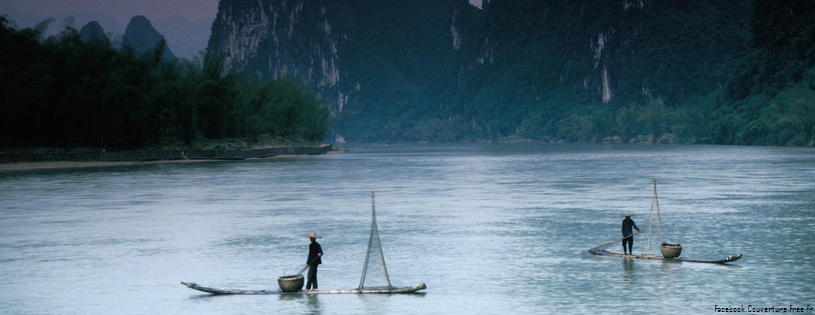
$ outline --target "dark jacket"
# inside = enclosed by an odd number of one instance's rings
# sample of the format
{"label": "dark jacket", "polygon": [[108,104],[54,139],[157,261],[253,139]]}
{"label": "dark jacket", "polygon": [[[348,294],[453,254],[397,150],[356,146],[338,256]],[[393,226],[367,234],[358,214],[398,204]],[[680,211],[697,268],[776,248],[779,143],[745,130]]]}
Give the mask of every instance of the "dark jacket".
{"label": "dark jacket", "polygon": [[323,254],[320,244],[315,241],[309,244],[309,252],[308,257],[307,264],[321,264],[321,257],[316,256],[319,254]]}
{"label": "dark jacket", "polygon": [[632,227],[636,229],[637,231],[641,231],[630,217],[628,217],[622,221],[622,235],[625,236],[632,235]]}

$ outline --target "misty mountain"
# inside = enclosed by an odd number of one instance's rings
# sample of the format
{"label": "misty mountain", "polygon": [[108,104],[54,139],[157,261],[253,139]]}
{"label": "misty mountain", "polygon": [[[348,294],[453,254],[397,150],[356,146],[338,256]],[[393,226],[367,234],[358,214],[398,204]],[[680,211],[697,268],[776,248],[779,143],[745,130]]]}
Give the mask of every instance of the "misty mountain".
{"label": "misty mountain", "polygon": [[[777,18],[806,21],[813,14],[805,0],[783,0],[778,12],[796,12],[755,20],[753,2],[737,0],[705,0],[690,2],[635,0],[602,1],[516,0],[485,0],[481,11],[464,0],[410,1],[341,0],[328,2],[301,0],[261,0],[253,2],[222,0],[207,48],[208,57],[226,55],[227,69],[260,78],[287,77],[305,81],[321,95],[336,117],[335,135],[354,141],[476,141],[506,137],[530,138],[541,141],[631,142],[646,134],[653,141],[704,143],[740,143],[738,127],[727,127],[724,137],[721,124],[728,124],[730,115],[745,115],[716,111],[736,99],[720,99],[715,94],[725,90],[751,50],[752,30]],[[798,39],[811,44],[809,32]],[[774,118],[763,123],[772,127]],[[808,62],[797,63],[806,69]]]}
{"label": "misty mountain", "polygon": [[81,41],[87,43],[92,43],[96,42],[106,46],[110,46],[110,41],[107,37],[103,29],[99,23],[95,21],[91,21],[85,25],[80,29],[79,34]]}
{"label": "misty mountain", "polygon": [[[407,3],[396,1],[335,1],[324,3],[303,0],[293,1],[265,0],[254,2],[224,0],[220,4],[207,51],[210,56],[226,54],[228,70],[244,72],[262,78],[283,77],[298,78],[307,82],[319,92],[336,115],[344,117],[337,122],[357,138],[375,138],[383,119],[392,118],[394,122],[409,120],[406,115],[418,118],[440,106],[447,108],[456,105],[459,70],[464,64],[466,54],[473,50],[461,42],[474,47],[479,39],[474,37],[462,38],[458,34],[469,34],[473,17],[479,12],[465,0],[449,1],[420,0]],[[395,127],[394,132],[400,132],[405,128]]]}
{"label": "misty mountain", "polygon": [[[477,118],[482,124],[492,128],[490,137],[512,135],[535,138],[552,138],[570,141],[597,141],[615,134],[623,136],[622,142],[637,134],[651,134],[659,137],[667,127],[659,126],[648,127],[645,121],[619,123],[620,108],[633,108],[637,116],[642,116],[651,104],[659,107],[680,108],[725,85],[743,57],[749,50],[752,4],[746,1],[712,0],[689,2],[643,1],[583,1],[577,2],[518,0],[485,2],[481,54],[468,76],[471,83],[463,94],[463,103],[468,105],[464,115]],[[626,135],[625,128],[631,128],[633,134]]]}
{"label": "misty mountain", "polygon": [[[192,21],[184,17],[178,16],[172,16],[166,21],[159,21],[151,20],[153,27],[160,33],[164,35],[168,45],[177,57],[191,58],[198,55],[200,51],[205,51],[213,19]],[[38,23],[50,18],[54,19],[45,35],[50,36],[58,34],[63,28],[66,22],[70,22],[73,26],[78,28],[92,21],[96,21],[105,31],[109,38],[113,40],[114,46],[120,46],[126,26],[114,18],[94,12],[80,11],[75,11],[65,15],[55,16],[32,14],[21,12],[14,12],[9,18],[20,27],[32,27]]]}
{"label": "misty mountain", "polygon": [[[128,46],[134,49],[136,53],[141,54],[153,51],[160,42],[165,40],[164,36],[156,31],[149,20],[143,16],[134,16],[131,20],[126,29],[123,38],[123,45]],[[171,60],[177,59],[169,47],[165,47],[163,53],[162,57]]]}
{"label": "misty mountain", "polygon": [[68,14],[56,16],[52,16],[41,14],[32,14],[24,12],[14,12],[8,17],[19,27],[32,27],[41,22],[48,19],[54,19],[46,33],[47,36],[57,35],[64,27],[68,22],[74,27],[78,27],[83,26],[92,21],[98,22],[107,32],[111,32],[115,34],[122,34],[126,27],[114,18],[96,12],[80,11],[74,11]]}

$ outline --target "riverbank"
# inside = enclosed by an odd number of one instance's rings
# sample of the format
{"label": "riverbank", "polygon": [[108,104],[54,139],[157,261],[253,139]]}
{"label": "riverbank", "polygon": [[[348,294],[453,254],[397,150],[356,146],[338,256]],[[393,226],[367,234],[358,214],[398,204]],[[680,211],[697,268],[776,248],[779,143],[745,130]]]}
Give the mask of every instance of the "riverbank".
{"label": "riverbank", "polygon": [[312,145],[285,146],[253,148],[247,149],[239,147],[226,149],[219,146],[212,148],[178,149],[158,148],[131,150],[111,150],[84,148],[78,149],[47,149],[7,150],[0,153],[0,172],[9,171],[19,171],[49,169],[116,166],[151,163],[182,163],[225,160],[239,160],[280,156],[314,155],[325,154],[336,151],[331,144],[314,144]]}

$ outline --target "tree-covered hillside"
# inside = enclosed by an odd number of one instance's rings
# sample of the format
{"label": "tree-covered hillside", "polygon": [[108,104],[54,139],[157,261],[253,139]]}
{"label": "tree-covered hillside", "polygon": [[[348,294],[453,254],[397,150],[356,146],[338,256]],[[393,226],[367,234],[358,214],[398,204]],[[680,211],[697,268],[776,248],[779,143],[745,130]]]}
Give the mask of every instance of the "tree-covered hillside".
{"label": "tree-covered hillside", "polygon": [[[224,53],[228,55],[227,68],[264,78],[286,75],[305,79],[325,100],[338,119],[334,134],[347,136],[354,141],[372,141],[386,139],[405,141],[418,141],[427,138],[417,134],[416,124],[423,124],[442,113],[455,110],[460,95],[457,82],[461,72],[461,60],[474,59],[478,38],[478,9],[469,5],[466,0],[437,1],[433,0],[397,1],[346,0],[323,2],[303,0],[286,1],[274,0],[247,1],[225,0],[220,3],[208,49],[209,56]],[[428,136],[435,140],[437,132],[431,131]]]}
{"label": "tree-covered hillside", "polygon": [[726,144],[777,145],[813,145],[813,134],[815,126],[815,2],[804,0],[755,0],[755,14],[752,21],[752,47],[724,89],[711,94],[706,100],[708,108],[713,109],[711,115],[713,119],[709,126],[714,142]]}
{"label": "tree-covered hillside", "polygon": [[69,25],[58,36],[43,37],[47,21],[33,28],[19,29],[0,16],[0,75],[6,83],[0,86],[0,147],[31,146],[78,146],[137,147],[155,143],[168,136],[189,143],[208,138],[267,136],[315,141],[341,136],[350,141],[417,141],[440,142],[485,141],[713,143],[763,145],[815,145],[815,4],[807,0],[758,0],[638,1],[490,0],[480,10],[464,0],[435,1],[345,0],[318,2],[307,0],[222,0],[206,56],[175,61],[163,59],[164,43],[142,54],[130,49],[115,49],[105,40],[83,42],[79,32]]}
{"label": "tree-covered hillside", "polygon": [[[659,128],[670,132],[671,126],[687,124],[678,118],[669,116],[688,110],[697,99],[723,85],[748,47],[751,5],[743,1],[716,0],[688,2],[656,1],[627,2],[585,1],[578,2],[521,0],[515,1],[497,1],[485,3],[485,54],[488,60],[471,74],[474,83],[464,95],[469,110],[464,115],[476,118],[491,139],[500,136],[515,136],[548,141],[629,141],[637,135],[663,135]],[[661,106],[666,108],[663,119],[651,128],[644,117],[651,109],[658,110]],[[695,133],[680,141],[688,141],[701,135]]]}
{"label": "tree-covered hillside", "polygon": [[[809,62],[803,47],[813,47],[806,22],[812,19],[807,1],[723,0],[676,1],[636,1],[486,0],[481,11],[463,0],[406,2],[402,1],[340,0],[331,2],[264,0],[253,2],[223,0],[207,53],[234,56],[226,66],[260,77],[292,75],[305,79],[326,101],[338,121],[331,133],[351,141],[428,141],[433,142],[496,141],[503,138],[540,141],[591,142],[628,142],[809,144],[812,138],[803,121],[769,117],[780,111],[792,114],[795,100],[768,102],[776,96],[754,89],[754,81],[775,81],[775,89],[805,79]],[[809,93],[805,85],[781,94],[785,97]],[[769,42],[761,32],[790,39]],[[793,48],[762,52],[764,45]],[[785,66],[800,72],[775,73]],[[787,129],[789,123],[802,126]]]}
{"label": "tree-covered hillside", "polygon": [[162,42],[147,54],[137,54],[130,47],[120,51],[111,48],[109,41],[82,41],[77,30],[68,25],[58,35],[45,38],[43,34],[50,21],[45,21],[32,28],[17,29],[4,17],[0,16],[0,75],[3,79],[0,92],[0,147],[48,146],[53,147],[82,146],[110,148],[132,148],[153,144],[164,138],[182,139],[187,144],[206,138],[239,137],[254,138],[261,135],[286,139],[302,139],[308,141],[321,141],[331,124],[330,114],[316,94],[300,83],[281,79],[253,80],[237,75],[223,73],[223,58],[171,61],[161,57],[165,48]]}

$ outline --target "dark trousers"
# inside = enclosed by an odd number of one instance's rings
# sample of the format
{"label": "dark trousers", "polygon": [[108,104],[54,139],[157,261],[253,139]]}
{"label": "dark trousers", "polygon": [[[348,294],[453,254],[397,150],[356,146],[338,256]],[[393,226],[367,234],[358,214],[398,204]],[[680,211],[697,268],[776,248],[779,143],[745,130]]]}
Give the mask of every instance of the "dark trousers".
{"label": "dark trousers", "polygon": [[633,235],[629,237],[622,240],[622,245],[625,253],[626,249],[626,243],[628,246],[628,251],[626,251],[630,254],[633,254],[632,250],[633,244]]}
{"label": "dark trousers", "polygon": [[314,290],[318,289],[317,273],[318,265],[318,264],[313,264],[309,266],[307,285],[306,283],[306,289],[308,290],[312,289],[312,286]]}

